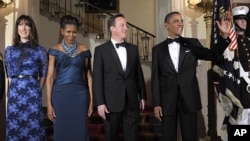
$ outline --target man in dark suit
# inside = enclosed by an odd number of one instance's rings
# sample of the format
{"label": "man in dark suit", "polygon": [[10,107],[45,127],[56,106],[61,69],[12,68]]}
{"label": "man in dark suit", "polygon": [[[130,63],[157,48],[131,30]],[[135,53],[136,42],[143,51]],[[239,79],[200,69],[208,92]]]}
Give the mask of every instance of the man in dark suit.
{"label": "man in dark suit", "polygon": [[138,51],[136,46],[126,42],[124,42],[128,31],[126,18],[121,14],[117,14],[109,19],[108,23],[108,27],[111,33],[111,40],[97,47],[96,47],[94,55],[93,82],[95,101],[97,105],[98,113],[104,120],[105,132],[107,137],[107,141],[119,141],[118,136],[121,122],[123,123],[124,139],[126,141],[138,141],[138,131],[139,117],[140,109],[143,110],[145,105],[146,96],[144,79],[139,57]]}
{"label": "man in dark suit", "polygon": [[217,22],[221,31],[222,38],[218,42],[218,47],[212,51],[202,46],[198,39],[181,37],[183,29],[183,20],[181,14],[178,12],[171,12],[165,16],[165,26],[168,31],[168,38],[153,48],[152,75],[152,97],[155,117],[162,122],[163,128],[163,141],[177,141],[177,120],[179,118],[182,137],[183,141],[198,141],[197,130],[197,111],[201,109],[201,103],[198,83],[196,75],[197,59],[217,61],[230,42],[228,35],[231,27],[230,18],[230,13],[227,12],[223,14],[221,22]]}

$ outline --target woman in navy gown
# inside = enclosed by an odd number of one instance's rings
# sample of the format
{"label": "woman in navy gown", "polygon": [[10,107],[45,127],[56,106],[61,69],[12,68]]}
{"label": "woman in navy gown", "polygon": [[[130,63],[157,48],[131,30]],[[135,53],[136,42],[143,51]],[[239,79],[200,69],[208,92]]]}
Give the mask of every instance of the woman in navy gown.
{"label": "woman in navy gown", "polygon": [[4,60],[5,65],[9,84],[7,97],[8,97],[7,103],[6,132],[6,141],[44,141],[46,140],[44,124],[44,117],[42,107],[42,88],[46,77],[48,61],[46,49],[38,44],[38,37],[36,27],[31,17],[26,15],[22,15],[17,19],[15,27],[14,44],[11,46],[9,46],[5,49]]}
{"label": "woman in navy gown", "polygon": [[48,73],[46,83],[48,118],[54,122],[54,141],[87,141],[87,118],[92,114],[93,108],[92,84],[91,61],[90,62],[91,55],[90,51],[85,45],[79,44],[76,40],[77,32],[79,24],[78,19],[70,15],[66,15],[61,18],[60,27],[61,25],[61,33],[63,37],[62,42],[49,49],[48,53],[49,55],[49,62]]}

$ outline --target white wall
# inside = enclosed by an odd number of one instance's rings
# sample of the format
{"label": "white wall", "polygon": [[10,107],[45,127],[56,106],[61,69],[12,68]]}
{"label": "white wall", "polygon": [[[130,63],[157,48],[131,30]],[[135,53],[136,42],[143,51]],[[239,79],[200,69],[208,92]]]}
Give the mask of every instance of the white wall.
{"label": "white wall", "polygon": [[13,27],[14,20],[13,17],[14,16],[13,13],[13,5],[8,5],[7,8],[1,9],[0,10],[0,34],[1,32],[0,37],[0,51],[3,55],[5,47],[12,44]]}
{"label": "white wall", "polygon": [[155,19],[154,15],[155,7],[155,1],[153,0],[120,0],[120,13],[124,14],[128,21],[129,22],[149,32],[153,34],[155,34]]}

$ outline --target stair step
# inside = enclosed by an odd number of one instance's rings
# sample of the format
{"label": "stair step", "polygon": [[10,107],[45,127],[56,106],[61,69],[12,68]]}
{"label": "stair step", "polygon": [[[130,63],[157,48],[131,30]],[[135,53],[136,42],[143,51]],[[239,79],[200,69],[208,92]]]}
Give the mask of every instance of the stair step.
{"label": "stair step", "polygon": [[[161,137],[161,135],[160,134],[146,133],[140,133],[139,136],[140,141],[158,141]],[[106,137],[105,134],[90,134],[90,138],[89,136],[90,141],[106,141]],[[119,137],[119,141],[123,141],[124,139],[123,134],[120,134]]]}
{"label": "stair step", "polygon": [[161,137],[161,135],[160,134],[152,133],[140,133],[139,135],[140,141],[158,141]]}
{"label": "stair step", "polygon": [[148,123],[141,123],[139,126],[139,132],[152,132],[154,128],[152,124]]}
{"label": "stair step", "polygon": [[90,134],[89,137],[89,141],[106,141],[106,137],[105,134]]}
{"label": "stair step", "polygon": [[53,141],[53,136],[47,136],[47,141]]}
{"label": "stair step", "polygon": [[140,123],[149,123],[151,118],[153,117],[154,119],[154,117],[153,113],[149,112],[143,112],[145,113],[141,113],[140,116]]}
{"label": "stair step", "polygon": [[104,134],[105,133],[104,129],[104,125],[102,124],[90,124],[89,123],[88,128],[89,133],[93,133]]}
{"label": "stair step", "polygon": [[88,124],[102,124],[103,123],[103,119],[99,116],[97,112],[94,112],[88,120]]}

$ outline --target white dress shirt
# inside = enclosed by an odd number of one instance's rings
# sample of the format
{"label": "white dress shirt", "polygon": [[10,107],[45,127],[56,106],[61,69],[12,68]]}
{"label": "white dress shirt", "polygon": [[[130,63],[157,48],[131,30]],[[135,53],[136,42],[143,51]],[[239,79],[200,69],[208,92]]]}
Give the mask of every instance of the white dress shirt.
{"label": "white dress shirt", "polygon": [[176,71],[178,72],[179,57],[180,48],[180,44],[176,42],[171,42],[173,43],[168,44],[168,47],[170,55]]}
{"label": "white dress shirt", "polygon": [[117,53],[121,63],[123,70],[124,71],[126,71],[127,59],[127,52],[125,47],[121,47],[121,45],[118,49],[115,44],[118,43],[112,39],[111,38],[111,42],[112,42],[115,49]]}

